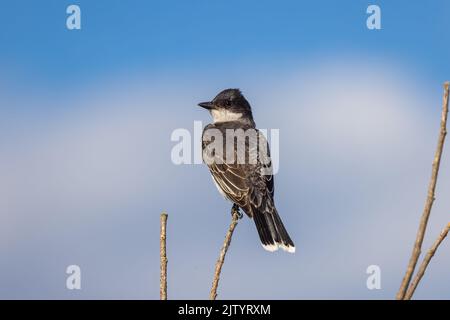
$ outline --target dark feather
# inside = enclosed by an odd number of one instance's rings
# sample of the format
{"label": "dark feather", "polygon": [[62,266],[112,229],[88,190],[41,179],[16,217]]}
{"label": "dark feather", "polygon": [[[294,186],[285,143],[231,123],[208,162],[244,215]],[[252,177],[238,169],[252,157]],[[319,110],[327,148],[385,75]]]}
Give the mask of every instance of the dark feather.
{"label": "dark feather", "polygon": [[[278,245],[288,247],[293,250],[294,245],[285,228],[278,214],[274,204],[274,180],[271,169],[270,153],[261,158],[257,150],[259,143],[253,144],[246,140],[245,149],[246,160],[249,159],[251,152],[257,152],[258,155],[256,163],[249,163],[249,160],[244,163],[238,163],[237,158],[237,140],[233,142],[234,157],[232,162],[226,158],[226,143],[223,143],[223,148],[222,152],[214,152],[210,139],[204,134],[210,129],[216,129],[220,131],[225,139],[226,129],[255,129],[252,124],[244,124],[235,120],[234,122],[227,122],[211,124],[205,128],[203,136],[203,156],[217,185],[228,199],[239,206],[248,216],[254,219],[261,241],[264,246],[274,246],[276,249]],[[262,134],[258,134],[258,139],[264,139],[261,143],[267,145],[267,153],[269,148],[266,140]],[[263,174],[264,168],[267,174]]]}

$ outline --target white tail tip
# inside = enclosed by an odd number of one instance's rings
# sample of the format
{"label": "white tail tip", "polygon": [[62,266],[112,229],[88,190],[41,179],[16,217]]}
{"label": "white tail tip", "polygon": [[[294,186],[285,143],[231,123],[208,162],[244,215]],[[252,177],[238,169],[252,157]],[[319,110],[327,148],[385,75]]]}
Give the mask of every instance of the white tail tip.
{"label": "white tail tip", "polygon": [[281,248],[285,251],[291,253],[295,253],[295,246],[288,246],[282,243],[275,243],[277,244],[272,244],[266,245],[262,244],[263,248],[268,251],[272,252],[276,251],[280,248]]}

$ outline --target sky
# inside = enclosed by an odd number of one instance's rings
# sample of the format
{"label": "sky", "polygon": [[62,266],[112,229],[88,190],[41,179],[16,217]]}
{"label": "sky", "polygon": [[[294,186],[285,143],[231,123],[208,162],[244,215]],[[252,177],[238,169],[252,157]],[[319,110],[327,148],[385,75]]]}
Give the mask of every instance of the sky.
{"label": "sky", "polygon": [[[175,143],[170,138],[173,130],[184,128],[193,134],[194,120],[207,124],[211,117],[195,104],[213,98],[221,89],[239,87],[250,102],[258,128],[280,129],[280,167],[275,179],[275,200],[280,214],[298,249],[295,254],[265,252],[261,246],[253,222],[245,217],[239,222],[225,263],[218,292],[219,299],[394,299],[406,267],[425,200],[439,124],[443,82],[450,79],[449,2],[435,0],[422,3],[402,1],[235,1],[1,1],[0,5],[0,256],[0,299],[159,299],[159,216],[162,211],[168,212],[168,299],[208,299],[215,263],[230,220],[230,205],[216,190],[205,165],[174,165],[170,156]],[[445,299],[449,297],[450,244],[444,240],[414,296],[419,299]],[[428,249],[450,218],[450,171],[448,152],[444,150],[435,202],[423,248]],[[81,290],[66,289],[66,267],[75,264],[81,267]],[[66,29],[67,8],[71,3],[81,7],[81,30]],[[381,8],[381,30],[368,30],[366,8],[373,3]],[[381,289],[368,290],[366,268],[376,264],[381,270]]]}

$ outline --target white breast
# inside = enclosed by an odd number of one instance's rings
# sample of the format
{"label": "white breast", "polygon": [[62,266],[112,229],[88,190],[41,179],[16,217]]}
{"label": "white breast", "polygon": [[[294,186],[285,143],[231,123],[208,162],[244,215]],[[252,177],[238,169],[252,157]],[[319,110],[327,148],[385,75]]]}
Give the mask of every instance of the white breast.
{"label": "white breast", "polygon": [[214,178],[213,176],[212,179],[215,185],[220,193],[226,200],[230,200],[231,201],[219,185]]}
{"label": "white breast", "polygon": [[241,118],[242,117],[242,113],[235,113],[225,109],[221,109],[217,110],[214,109],[210,111],[213,118],[213,122],[215,123],[220,122],[235,121]]}

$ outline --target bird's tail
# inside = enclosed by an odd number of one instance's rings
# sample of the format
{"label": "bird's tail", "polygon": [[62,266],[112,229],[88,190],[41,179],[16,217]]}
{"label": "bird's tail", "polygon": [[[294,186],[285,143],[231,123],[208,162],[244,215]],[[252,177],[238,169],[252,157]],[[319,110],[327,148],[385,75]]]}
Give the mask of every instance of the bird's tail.
{"label": "bird's tail", "polygon": [[274,206],[270,212],[266,211],[265,212],[261,211],[254,212],[253,217],[261,242],[264,248],[265,249],[272,252],[277,250],[281,247],[285,251],[292,253],[296,252],[295,251],[295,246],[284,226],[279,215],[278,215],[277,211]]}

